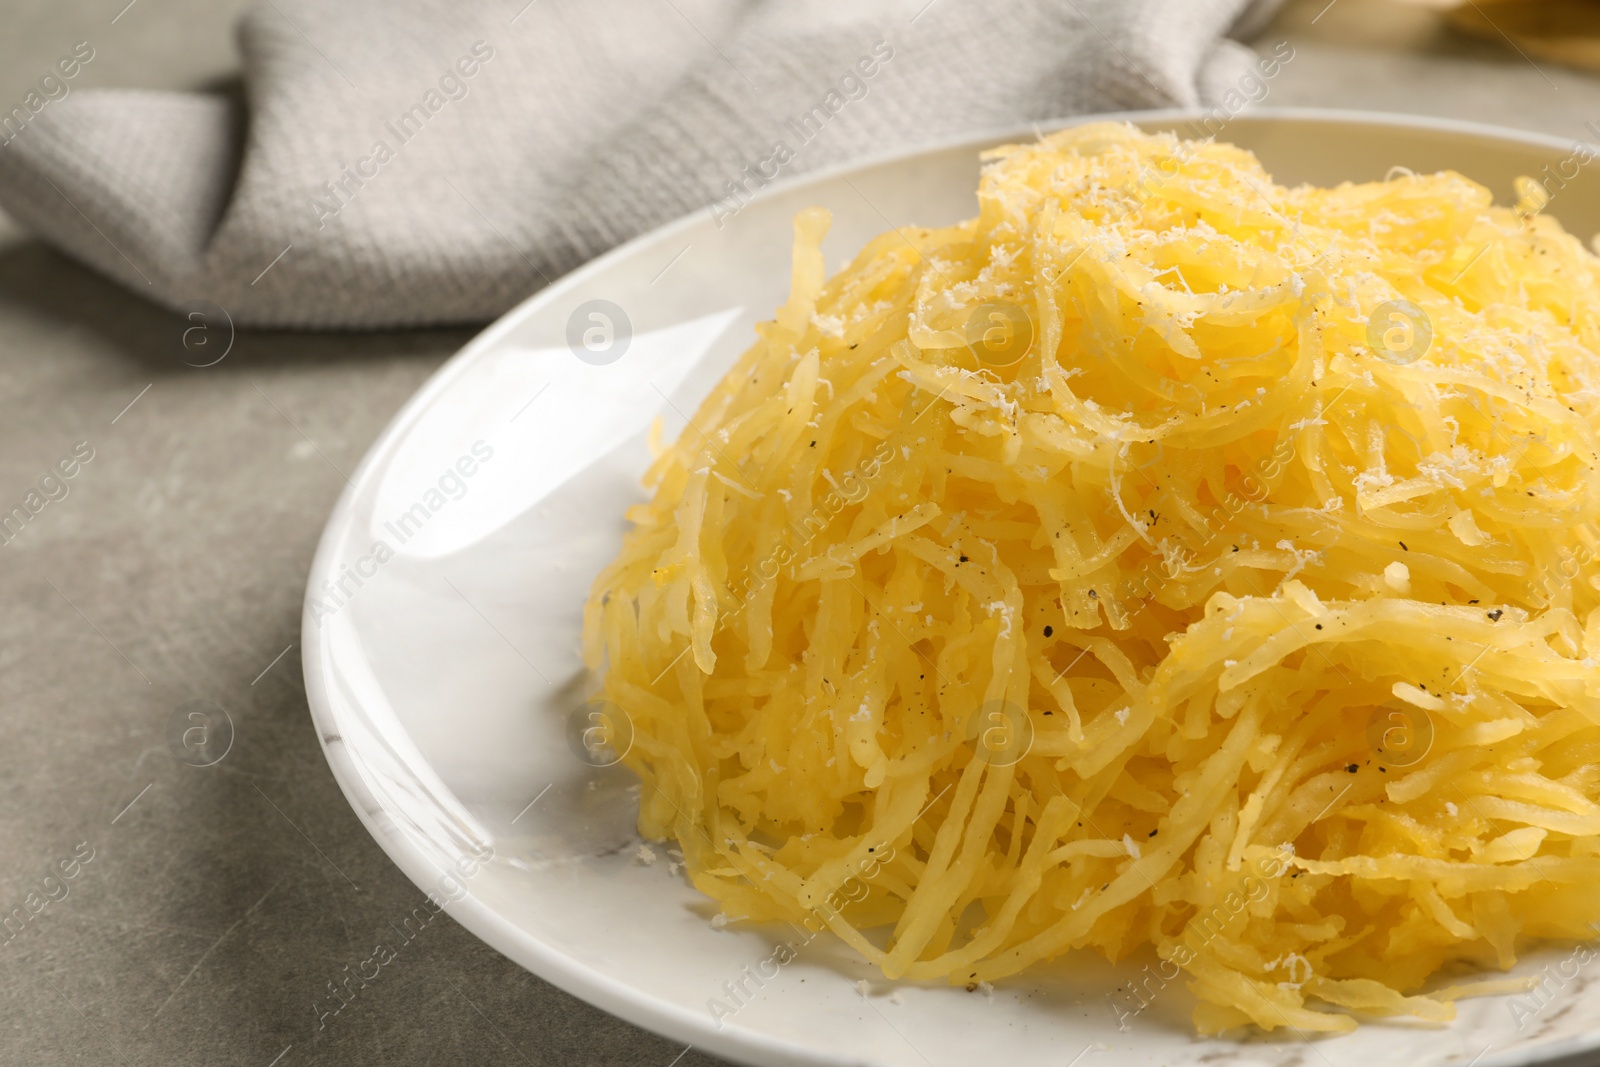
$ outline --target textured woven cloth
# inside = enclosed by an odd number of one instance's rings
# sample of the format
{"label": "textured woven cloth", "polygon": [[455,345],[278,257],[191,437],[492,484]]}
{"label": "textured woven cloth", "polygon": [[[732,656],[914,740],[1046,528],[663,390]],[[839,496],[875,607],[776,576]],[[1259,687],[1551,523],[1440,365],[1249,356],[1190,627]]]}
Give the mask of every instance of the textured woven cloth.
{"label": "textured woven cloth", "polygon": [[380,327],[486,320],[556,276],[625,239],[688,212],[729,213],[765,183],[857,157],[977,130],[1090,112],[1169,106],[1217,106],[1252,73],[1256,57],[1237,41],[1270,14],[1271,0],[784,0],[408,0],[265,0],[241,24],[246,108],[224,95],[89,91],[34,94],[0,119],[0,206],[40,237],[150,299],[175,307],[200,299],[222,305],[238,324],[287,327]]}

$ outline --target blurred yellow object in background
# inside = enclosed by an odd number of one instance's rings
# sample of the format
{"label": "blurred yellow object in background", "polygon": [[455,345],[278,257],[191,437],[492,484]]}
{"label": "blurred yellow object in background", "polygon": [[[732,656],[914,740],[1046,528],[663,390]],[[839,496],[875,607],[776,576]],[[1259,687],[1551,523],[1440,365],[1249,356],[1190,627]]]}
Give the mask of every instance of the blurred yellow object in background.
{"label": "blurred yellow object in background", "polygon": [[1406,0],[1413,5],[1447,9],[1450,24],[1467,33],[1513,47],[1526,56],[1586,69],[1600,69],[1600,3],[1593,0]]}

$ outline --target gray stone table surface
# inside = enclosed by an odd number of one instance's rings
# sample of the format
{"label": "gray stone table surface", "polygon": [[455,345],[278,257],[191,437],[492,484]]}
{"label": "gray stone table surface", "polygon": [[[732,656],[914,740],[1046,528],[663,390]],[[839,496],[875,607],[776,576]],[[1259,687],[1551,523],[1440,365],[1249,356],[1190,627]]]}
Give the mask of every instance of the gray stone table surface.
{"label": "gray stone table surface", "polygon": [[[82,443],[94,456],[0,557],[0,915],[21,907],[31,917],[15,936],[0,932],[0,1064],[239,1064],[247,1067],[434,1063],[617,1064],[698,1067],[718,1062],[594,1010],[511,964],[445,916],[429,924],[395,965],[322,1029],[312,1003],[423,897],[368,837],[327,769],[308,720],[298,644],[301,593],[316,541],[345,478],[394,412],[473,331],[443,330],[352,335],[241,333],[225,361],[202,371],[175,359],[182,322],[47,250],[0,217],[0,511],[19,503],[43,471]],[[1379,0],[1290,2],[1257,43],[1291,42],[1296,57],[1271,84],[1269,104],[1358,107],[1470,118],[1577,138],[1600,113],[1600,80],[1450,32],[1433,11]],[[239,66],[231,30],[244,0],[5,0],[0,5],[0,110],[8,110],[77,40],[91,40],[97,54],[72,87],[225,88]],[[237,734],[226,759],[203,769],[177,761],[165,741],[173,711],[191,698],[213,701],[229,709]],[[74,879],[45,883],[64,860]]]}

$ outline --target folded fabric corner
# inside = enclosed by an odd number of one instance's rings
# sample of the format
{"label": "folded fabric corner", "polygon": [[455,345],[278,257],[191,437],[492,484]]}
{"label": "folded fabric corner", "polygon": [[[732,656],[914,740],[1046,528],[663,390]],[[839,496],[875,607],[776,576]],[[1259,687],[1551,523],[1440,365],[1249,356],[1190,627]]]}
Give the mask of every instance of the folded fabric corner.
{"label": "folded fabric corner", "polygon": [[45,106],[0,146],[0,207],[45,241],[146,297],[174,308],[199,299],[221,305],[238,325],[299,328],[374,328],[485,321],[591,256],[687,212],[727,210],[733,193],[860,157],[977,131],[1095,112],[1170,106],[1225,107],[1247,93],[1257,57],[1226,35],[1259,25],[1276,0],[1082,0],[1063,6],[1027,0],[768,4],[702,0],[643,6],[624,0],[532,5],[513,15],[484,3],[275,0],[252,9],[241,26],[248,114],[218,94],[82,91]]}

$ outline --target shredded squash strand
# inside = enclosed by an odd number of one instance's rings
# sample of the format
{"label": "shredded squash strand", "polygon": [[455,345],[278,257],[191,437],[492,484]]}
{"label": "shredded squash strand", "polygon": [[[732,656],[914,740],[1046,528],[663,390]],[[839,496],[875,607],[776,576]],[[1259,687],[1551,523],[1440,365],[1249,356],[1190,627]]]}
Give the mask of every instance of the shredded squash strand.
{"label": "shredded squash strand", "polygon": [[586,612],[586,657],[633,728],[626,764],[642,778],[640,832],[681,844],[693,882],[735,920],[796,922],[814,914],[892,978],[992,981],[1085,948],[1115,961],[1148,946],[1188,976],[1202,1032],[1242,1025],[1347,1031],[1359,1014],[1451,1019],[1456,996],[1505,991],[1503,981],[1444,985],[1445,964],[1505,968],[1530,938],[1592,938],[1600,910],[1600,572],[1597,562],[1600,263],[1551,219],[1494,207],[1488,190],[1453,172],[1333,188],[1281,188],[1246,151],[1096,123],[988,154],[976,218],[948,228],[884,233],[831,279],[822,266],[823,210],[798,216],[791,297],[652,468],[620,557],[598,578]]}

